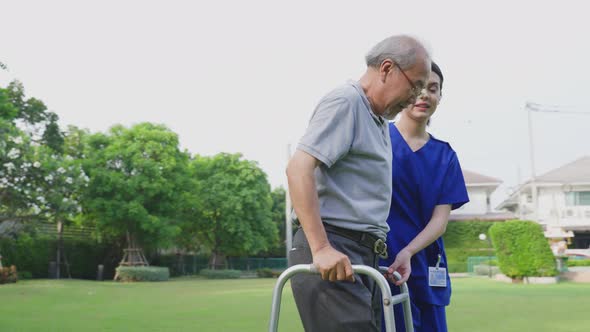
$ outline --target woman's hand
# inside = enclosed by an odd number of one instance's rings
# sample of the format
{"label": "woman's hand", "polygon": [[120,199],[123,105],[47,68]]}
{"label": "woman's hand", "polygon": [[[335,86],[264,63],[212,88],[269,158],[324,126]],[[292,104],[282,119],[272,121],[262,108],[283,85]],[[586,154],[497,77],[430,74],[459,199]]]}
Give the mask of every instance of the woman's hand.
{"label": "woman's hand", "polygon": [[[412,255],[410,251],[404,248],[397,255],[393,263],[388,270],[387,277],[398,286],[407,281],[410,275],[411,271],[411,259]],[[397,272],[401,275],[401,279],[397,281],[393,277],[393,272]]]}

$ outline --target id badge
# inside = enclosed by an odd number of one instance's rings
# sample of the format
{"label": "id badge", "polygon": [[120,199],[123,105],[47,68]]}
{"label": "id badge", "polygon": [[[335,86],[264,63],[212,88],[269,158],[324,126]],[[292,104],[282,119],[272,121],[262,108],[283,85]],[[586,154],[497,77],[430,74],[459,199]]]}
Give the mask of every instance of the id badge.
{"label": "id badge", "polygon": [[446,270],[446,268],[436,267],[429,267],[429,286],[434,287],[447,287]]}

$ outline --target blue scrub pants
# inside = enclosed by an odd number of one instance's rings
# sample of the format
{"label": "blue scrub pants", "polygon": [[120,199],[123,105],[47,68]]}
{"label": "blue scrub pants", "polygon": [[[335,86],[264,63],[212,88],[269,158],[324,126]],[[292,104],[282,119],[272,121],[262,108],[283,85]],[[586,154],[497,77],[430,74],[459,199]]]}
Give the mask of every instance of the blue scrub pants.
{"label": "blue scrub pants", "polygon": [[[446,310],[445,306],[440,306],[422,302],[411,300],[412,315],[415,332],[447,332],[446,314]],[[401,304],[394,305],[396,332],[406,332],[404,320],[403,308]],[[399,294],[399,288],[391,283],[392,294]],[[385,332],[385,326],[382,318],[382,331]]]}

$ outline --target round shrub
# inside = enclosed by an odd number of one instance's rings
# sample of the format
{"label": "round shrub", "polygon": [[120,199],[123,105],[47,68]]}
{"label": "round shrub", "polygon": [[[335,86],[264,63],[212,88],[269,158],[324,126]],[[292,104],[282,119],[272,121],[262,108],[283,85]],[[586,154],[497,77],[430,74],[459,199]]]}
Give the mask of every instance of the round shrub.
{"label": "round shrub", "polygon": [[490,229],[490,234],[496,253],[500,269],[505,275],[512,278],[535,277],[544,277],[557,275],[556,262],[547,240],[544,236],[541,226],[535,222],[514,220],[495,224]]}
{"label": "round shrub", "polygon": [[116,269],[117,271],[117,280],[122,281],[165,281],[169,280],[170,275],[168,267],[146,266],[135,267],[125,266],[120,266]]}

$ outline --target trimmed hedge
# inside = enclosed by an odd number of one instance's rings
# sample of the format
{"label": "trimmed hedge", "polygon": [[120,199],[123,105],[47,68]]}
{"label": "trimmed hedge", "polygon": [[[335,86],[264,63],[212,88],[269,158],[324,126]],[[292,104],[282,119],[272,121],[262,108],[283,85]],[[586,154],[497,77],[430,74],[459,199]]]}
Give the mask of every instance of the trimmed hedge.
{"label": "trimmed hedge", "polygon": [[445,247],[450,248],[488,248],[488,247],[485,241],[479,240],[479,235],[483,233],[487,234],[489,230],[493,225],[501,222],[477,221],[453,221],[448,223],[445,233],[443,237],[445,243]]}
{"label": "trimmed hedge", "polygon": [[118,275],[117,280],[126,282],[131,281],[165,281],[169,280],[170,274],[168,267],[149,266],[139,267],[124,266],[120,266],[116,269]]}
{"label": "trimmed hedge", "polygon": [[570,267],[583,267],[590,266],[590,259],[573,259],[575,260],[570,259],[568,260],[567,261],[567,266]]}
{"label": "trimmed hedge", "polygon": [[237,279],[241,277],[241,271],[239,270],[229,270],[231,269],[218,270],[204,269],[200,271],[200,275],[205,277],[209,279]]}
{"label": "trimmed hedge", "polygon": [[[168,267],[172,277],[188,275],[198,275],[201,270],[209,268],[209,255],[194,255],[190,254],[184,255],[170,254],[154,256],[150,262],[155,265]],[[284,271],[287,267],[287,258],[253,257],[227,257],[227,268],[231,270],[249,271],[256,272],[261,269],[267,269],[272,270],[276,274],[277,271]]]}
{"label": "trimmed hedge", "polygon": [[[48,278],[49,261],[56,261],[57,240],[53,237],[45,235],[32,235],[22,232],[16,239],[10,238],[0,238],[0,253],[3,257],[2,261],[5,266],[14,265],[21,271],[27,271],[27,277],[38,278]],[[64,239],[64,249],[70,267],[70,271],[73,278],[96,280],[97,268],[100,263],[105,266],[104,278],[112,278],[116,264],[120,261],[121,252],[109,244],[96,242],[90,239]],[[67,278],[65,266],[61,266],[61,275]],[[112,251],[116,251],[117,257],[112,257]]]}
{"label": "trimmed hedge", "polygon": [[555,259],[547,240],[543,235],[543,231],[540,225],[531,221],[524,221],[515,220],[497,224],[490,228],[490,235],[498,258],[500,270],[509,277],[514,278],[556,276],[557,274]]}
{"label": "trimmed hedge", "polygon": [[479,234],[483,233],[487,234],[490,227],[499,222],[477,221],[454,221],[448,223],[446,231],[443,236],[443,240],[445,245],[448,264],[448,272],[452,273],[457,272],[467,272],[467,261],[468,257],[477,256],[495,256],[494,250],[489,246],[488,242],[479,240]]}

